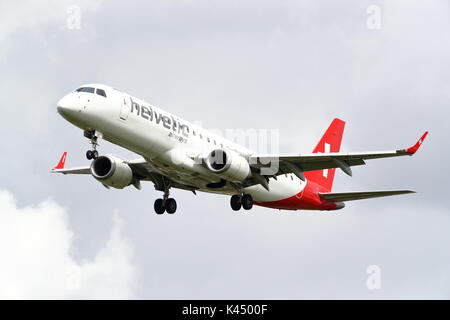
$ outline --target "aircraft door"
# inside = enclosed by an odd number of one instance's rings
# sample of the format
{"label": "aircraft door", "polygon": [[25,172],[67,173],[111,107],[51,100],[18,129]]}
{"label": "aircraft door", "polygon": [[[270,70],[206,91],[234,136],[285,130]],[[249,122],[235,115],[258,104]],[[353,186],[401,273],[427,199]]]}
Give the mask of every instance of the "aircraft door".
{"label": "aircraft door", "polygon": [[129,98],[129,97],[124,94],[122,94],[121,104],[120,113],[120,119],[125,120],[127,119],[130,111],[131,106],[131,102]]}

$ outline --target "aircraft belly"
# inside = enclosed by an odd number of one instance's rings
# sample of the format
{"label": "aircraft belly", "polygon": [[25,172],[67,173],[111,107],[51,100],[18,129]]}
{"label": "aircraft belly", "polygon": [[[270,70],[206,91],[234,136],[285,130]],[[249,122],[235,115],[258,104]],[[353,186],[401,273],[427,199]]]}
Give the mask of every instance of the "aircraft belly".
{"label": "aircraft belly", "polygon": [[306,183],[294,176],[288,175],[286,178],[285,174],[277,177],[277,180],[271,178],[269,181],[269,191],[260,185],[257,185],[250,187],[244,189],[244,192],[251,195],[254,201],[259,202],[277,201],[292,197],[297,194],[305,188]]}

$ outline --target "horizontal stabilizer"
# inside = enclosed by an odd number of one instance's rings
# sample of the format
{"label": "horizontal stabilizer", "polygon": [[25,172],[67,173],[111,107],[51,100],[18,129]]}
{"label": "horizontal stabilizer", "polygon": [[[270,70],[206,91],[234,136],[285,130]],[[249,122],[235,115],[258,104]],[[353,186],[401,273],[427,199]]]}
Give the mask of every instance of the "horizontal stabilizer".
{"label": "horizontal stabilizer", "polygon": [[381,197],[389,196],[398,195],[402,194],[415,193],[414,191],[406,190],[395,190],[391,191],[376,191],[354,192],[330,193],[319,193],[320,197],[323,199],[331,201],[340,202],[348,201],[365,199]]}
{"label": "horizontal stabilizer", "polygon": [[64,169],[52,169],[51,172],[52,173],[72,174],[91,174],[90,167],[86,166],[87,167],[80,167]]}
{"label": "horizontal stabilizer", "polygon": [[65,169],[65,165],[67,158],[67,152],[64,152],[60,159],[60,160],[56,167],[54,167],[51,171],[52,173],[73,174],[89,174],[91,173],[90,168],[90,166],[71,168]]}

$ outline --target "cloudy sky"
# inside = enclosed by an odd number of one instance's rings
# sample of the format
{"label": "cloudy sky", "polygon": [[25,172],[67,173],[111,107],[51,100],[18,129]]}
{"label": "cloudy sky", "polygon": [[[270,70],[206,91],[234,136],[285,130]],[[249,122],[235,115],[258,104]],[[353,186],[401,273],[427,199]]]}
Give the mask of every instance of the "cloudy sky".
{"label": "cloudy sky", "polygon": [[[0,298],[80,298],[265,299],[356,298],[360,299],[401,298],[450,298],[450,211],[448,207],[449,152],[450,50],[450,5],[448,1],[276,1],[156,0],[152,1],[0,0],[0,107],[2,112],[0,174]],[[280,152],[287,153],[310,152],[331,119],[338,116],[348,122],[342,148],[345,152],[402,148],[414,143],[425,129],[431,133],[417,156],[373,161],[366,166],[355,168],[353,179],[338,172],[333,191],[400,189],[415,189],[418,194],[349,203],[339,212],[282,212],[256,207],[248,215],[231,212],[228,197],[173,190],[179,206],[177,214],[158,216],[153,213],[153,201],[161,195],[148,183],[142,189],[107,190],[89,176],[58,176],[48,173],[63,151],[69,151],[68,165],[84,165],[88,144],[81,131],[64,121],[56,112],[56,100],[80,84],[93,82],[109,84],[191,121],[201,121],[205,128],[232,129],[280,129]],[[377,266],[380,288],[375,290],[368,288],[368,266]],[[132,158],[137,156],[104,141],[99,149],[104,153],[115,153]],[[374,29],[372,7],[380,10],[380,27]],[[79,29],[73,15],[80,12]]]}

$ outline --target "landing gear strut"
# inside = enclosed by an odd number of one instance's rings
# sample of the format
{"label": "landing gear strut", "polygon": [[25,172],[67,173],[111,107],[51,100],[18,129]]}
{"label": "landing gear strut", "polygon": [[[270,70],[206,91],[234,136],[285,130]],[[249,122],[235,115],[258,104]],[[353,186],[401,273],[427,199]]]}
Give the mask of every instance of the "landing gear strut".
{"label": "landing gear strut", "polygon": [[155,200],[154,207],[156,214],[160,215],[166,212],[169,214],[173,214],[176,212],[177,208],[177,204],[175,199],[171,198],[169,198],[169,191],[167,188],[164,193],[164,195],[162,199],[160,198]]}
{"label": "landing gear strut", "polygon": [[253,205],[253,200],[251,196],[252,195],[245,194],[241,195],[233,195],[230,200],[230,204],[233,211],[239,211],[242,207],[244,210],[248,210],[252,209]]}
{"label": "landing gear strut", "polygon": [[85,131],[84,134],[85,137],[91,140],[90,141],[89,143],[92,145],[92,150],[88,150],[86,153],[86,157],[88,160],[97,159],[99,155],[98,151],[96,150],[99,145],[97,141],[99,139],[98,138],[95,131]]}

